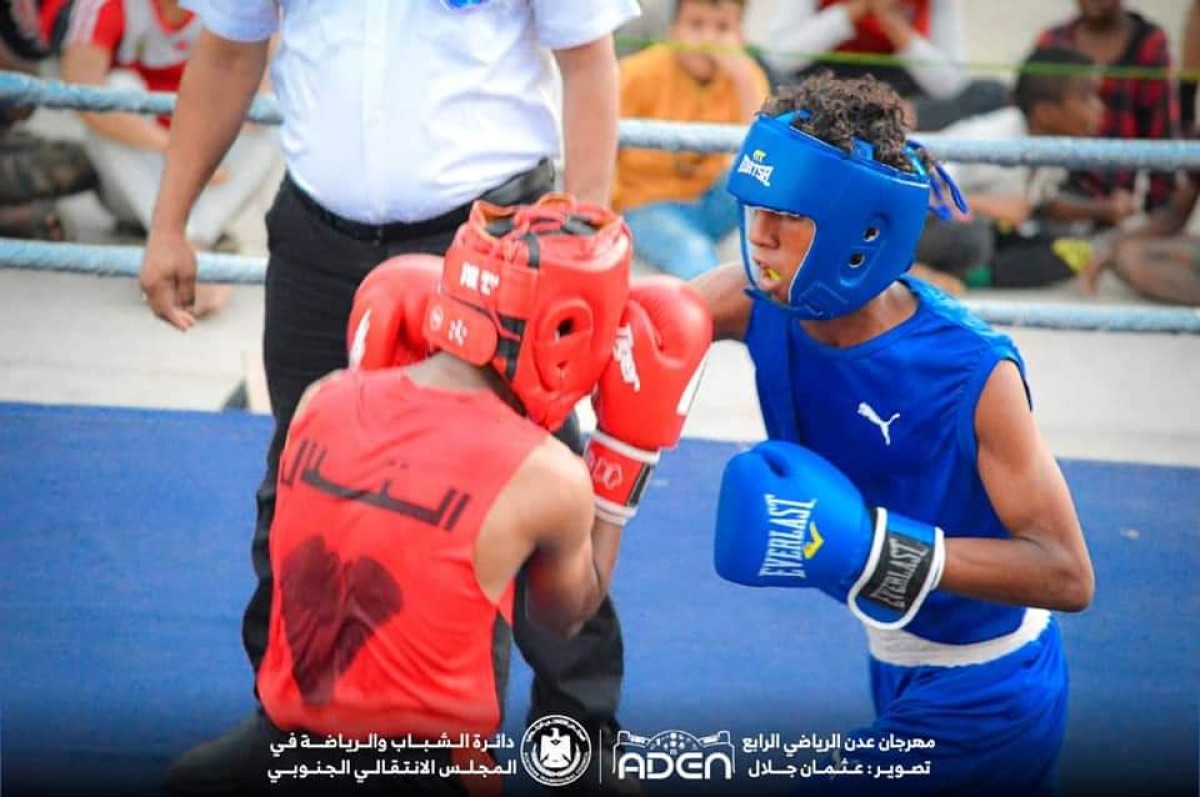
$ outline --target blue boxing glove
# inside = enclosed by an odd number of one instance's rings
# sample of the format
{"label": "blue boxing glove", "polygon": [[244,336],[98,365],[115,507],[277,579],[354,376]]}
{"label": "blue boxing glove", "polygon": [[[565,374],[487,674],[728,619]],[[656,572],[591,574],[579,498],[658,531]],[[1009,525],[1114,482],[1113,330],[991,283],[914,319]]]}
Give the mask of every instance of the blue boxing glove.
{"label": "blue boxing glove", "polygon": [[742,585],[817,588],[844,604],[863,622],[884,629],[902,628],[909,623],[940,579],[946,558],[942,529],[866,505],[857,488],[832,464],[806,448],[788,442],[768,441],[733,457],[726,465],[720,490],[715,545],[715,566],[720,577]]}

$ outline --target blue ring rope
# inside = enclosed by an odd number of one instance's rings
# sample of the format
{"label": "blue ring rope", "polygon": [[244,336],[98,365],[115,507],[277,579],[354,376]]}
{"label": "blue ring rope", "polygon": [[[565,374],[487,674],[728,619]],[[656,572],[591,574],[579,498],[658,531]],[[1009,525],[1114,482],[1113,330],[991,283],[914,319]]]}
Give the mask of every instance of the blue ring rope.
{"label": "blue ring rope", "polygon": [[[1002,326],[1123,332],[1147,332],[1200,334],[1200,309],[1146,307],[1113,305],[1081,305],[1062,303],[1018,304],[1006,302],[966,300],[965,304],[985,321]],[[144,249],[136,246],[108,246],[19,240],[0,238],[0,264],[8,268],[29,270],[79,272],[105,276],[138,277]],[[266,264],[265,259],[240,255],[201,253],[197,255],[199,281],[241,284],[260,284],[264,280]]]}
{"label": "blue ring rope", "polygon": [[[1032,166],[1055,165],[1071,168],[1106,169],[1200,169],[1200,142],[1173,140],[1127,140],[1042,137],[1003,141],[984,141],[953,139],[933,134],[922,135],[922,143],[941,160]],[[0,72],[0,106],[43,106],[51,108],[168,115],[174,111],[175,94],[68,84],[55,80],[46,80],[18,73]],[[638,119],[623,119],[620,123],[620,145],[674,151],[731,152],[739,150],[746,128],[738,125],[694,124]],[[249,121],[277,125],[282,119],[274,96],[257,96],[246,115]]]}

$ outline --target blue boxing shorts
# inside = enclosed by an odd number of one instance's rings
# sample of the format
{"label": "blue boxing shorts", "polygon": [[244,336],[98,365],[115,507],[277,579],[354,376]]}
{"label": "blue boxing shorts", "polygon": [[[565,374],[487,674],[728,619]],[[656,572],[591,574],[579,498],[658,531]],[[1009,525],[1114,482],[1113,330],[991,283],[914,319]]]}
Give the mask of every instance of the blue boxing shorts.
{"label": "blue boxing shorts", "polygon": [[981,663],[908,665],[893,663],[904,658],[953,659],[959,648],[964,661],[997,652],[996,645],[952,646],[929,643],[928,650],[886,651],[872,639],[871,678],[877,720],[871,725],[845,734],[841,750],[825,763],[843,774],[818,776],[803,788],[804,794],[993,795],[1053,795],[1057,790],[1057,762],[1064,736],[1067,712],[1068,677],[1059,629],[1054,617],[1041,610],[1028,610],[1020,646]]}

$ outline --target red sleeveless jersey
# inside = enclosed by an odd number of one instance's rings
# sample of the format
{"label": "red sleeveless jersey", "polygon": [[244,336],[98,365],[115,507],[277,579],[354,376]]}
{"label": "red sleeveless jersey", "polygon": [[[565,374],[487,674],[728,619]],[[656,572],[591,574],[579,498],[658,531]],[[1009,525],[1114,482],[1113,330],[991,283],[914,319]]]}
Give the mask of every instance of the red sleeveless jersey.
{"label": "red sleeveless jersey", "polygon": [[[855,36],[835,48],[837,52],[890,54],[894,52],[894,48],[890,41],[884,34],[873,14],[869,13],[862,16],[855,25]],[[919,35],[928,38],[930,31],[930,0],[903,0],[900,4],[901,10]],[[844,0],[820,0],[819,5],[820,10],[840,3]]]}
{"label": "red sleeveless jersey", "polygon": [[510,582],[498,604],[490,600],[478,584],[474,564],[477,535],[494,498],[547,432],[514,412],[490,391],[454,392],[417,386],[401,371],[348,372],[324,386],[292,427],[281,459],[276,512],[269,542],[274,581],[268,648],[258,673],[257,687],[265,712],[280,728],[324,734],[439,737],[442,733],[497,734],[501,715],[498,674],[505,672],[514,588]]}

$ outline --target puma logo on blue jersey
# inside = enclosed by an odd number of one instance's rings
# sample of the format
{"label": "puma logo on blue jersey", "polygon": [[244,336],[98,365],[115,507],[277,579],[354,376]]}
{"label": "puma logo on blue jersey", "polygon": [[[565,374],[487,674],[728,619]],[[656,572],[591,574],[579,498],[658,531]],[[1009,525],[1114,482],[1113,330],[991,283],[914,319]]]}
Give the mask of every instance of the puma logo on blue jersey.
{"label": "puma logo on blue jersey", "polygon": [[882,420],[878,413],[866,402],[861,402],[858,406],[857,413],[879,428],[883,436],[886,445],[890,446],[891,441],[890,436],[890,426],[894,421],[900,417],[900,413],[894,413],[886,422]]}

